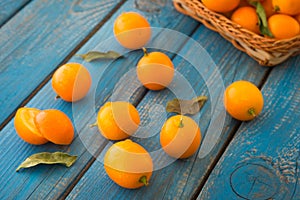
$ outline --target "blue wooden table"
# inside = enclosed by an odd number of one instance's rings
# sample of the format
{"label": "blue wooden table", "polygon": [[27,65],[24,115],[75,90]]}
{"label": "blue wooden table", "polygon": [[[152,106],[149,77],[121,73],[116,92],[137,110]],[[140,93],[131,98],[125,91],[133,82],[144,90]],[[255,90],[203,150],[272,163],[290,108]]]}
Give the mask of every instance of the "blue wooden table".
{"label": "blue wooden table", "polygon": [[[83,1],[79,0],[0,0],[0,8],[0,181],[0,199],[199,199],[300,199],[300,80],[300,56],[294,57],[275,67],[269,68],[260,66],[247,55],[239,51],[217,34],[207,29],[196,21],[177,12],[174,8],[171,0],[87,0]],[[123,189],[111,181],[105,173],[101,159],[110,142],[103,139],[96,128],[89,129],[88,125],[94,123],[99,107],[109,100],[128,100],[136,106],[140,114],[144,132],[131,138],[146,148],[154,157],[155,170],[148,186],[134,190]],[[153,36],[147,47],[151,50],[157,49],[166,53],[172,58],[176,71],[175,82],[170,88],[158,92],[148,91],[132,78],[136,63],[143,54],[141,50],[129,51],[118,45],[114,39],[112,30],[113,22],[119,14],[128,11],[136,11],[145,16],[153,28]],[[167,102],[175,97],[190,98],[194,95],[208,95],[208,101],[200,112],[193,117],[199,124],[203,138],[199,152],[190,158],[183,160],[175,160],[155,158],[155,152],[160,152],[159,139],[159,130],[165,119],[170,116],[164,109]],[[44,109],[54,108],[63,111],[72,119],[76,129],[76,137],[70,146],[60,146],[49,143],[41,146],[33,146],[22,141],[15,132],[13,121],[16,110],[23,106]],[[233,119],[225,113],[222,103],[222,90],[231,83],[241,79],[251,81],[261,89],[265,100],[264,109],[259,117],[249,122],[241,122]],[[51,86],[51,78],[54,71],[61,65],[68,62],[81,62],[93,73],[93,89],[84,100],[74,104],[54,99],[55,95]],[[64,151],[79,157],[73,166],[69,168],[59,165],[46,166],[42,165],[16,172],[17,166],[26,158],[32,154],[45,151],[49,152]],[[115,50],[123,54],[124,58],[111,61],[101,61],[86,63],[74,55],[85,53],[91,50]],[[189,84],[189,89],[185,90],[182,85]]]}

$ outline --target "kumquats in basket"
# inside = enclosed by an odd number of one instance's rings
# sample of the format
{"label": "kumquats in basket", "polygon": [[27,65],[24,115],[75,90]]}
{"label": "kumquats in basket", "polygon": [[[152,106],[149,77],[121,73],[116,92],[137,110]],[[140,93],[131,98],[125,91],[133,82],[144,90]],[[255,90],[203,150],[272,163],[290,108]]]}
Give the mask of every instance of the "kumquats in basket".
{"label": "kumquats in basket", "polygon": [[221,34],[226,39],[232,43],[238,49],[245,52],[250,56],[256,60],[262,65],[271,66],[277,65],[290,57],[300,53],[300,0],[173,0],[175,8],[181,12],[192,17],[201,22],[207,27]]}

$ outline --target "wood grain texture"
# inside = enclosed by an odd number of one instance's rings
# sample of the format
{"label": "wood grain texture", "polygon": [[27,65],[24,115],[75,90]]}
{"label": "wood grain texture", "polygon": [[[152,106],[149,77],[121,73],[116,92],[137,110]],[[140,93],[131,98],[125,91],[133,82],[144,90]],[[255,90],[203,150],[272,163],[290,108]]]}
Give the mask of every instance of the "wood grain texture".
{"label": "wood grain texture", "polygon": [[[139,143],[149,151],[154,159],[155,166],[161,169],[155,171],[150,181],[149,186],[136,190],[130,190],[124,189],[118,186],[109,179],[104,170],[101,160],[105,153],[105,149],[99,156],[99,161],[95,161],[69,195],[67,199],[82,199],[89,198],[94,199],[98,198],[105,199],[190,199],[197,190],[199,185],[204,181],[203,179],[226,140],[232,132],[238,122],[228,117],[226,119],[223,132],[212,152],[208,156],[203,159],[199,159],[197,155],[185,160],[175,161],[165,156],[163,152],[160,152],[159,135],[160,128],[166,119],[171,114],[166,114],[164,108],[168,100],[175,97],[169,89],[157,92],[150,91],[142,100],[137,107],[140,113],[143,125],[149,127],[139,132],[131,139]],[[234,48],[217,34],[210,31],[201,26],[192,37],[205,47],[219,67],[220,72],[226,85],[229,85],[233,80],[246,79],[258,84],[263,78],[268,69],[259,66],[251,59]],[[207,70],[205,76],[209,77],[205,83],[203,78],[195,68],[189,63],[178,55],[173,61],[176,68],[189,82],[197,95],[202,95],[213,96],[217,94],[208,94],[207,84],[213,84],[216,74],[215,69]],[[200,113],[200,121],[198,121],[204,137],[207,135],[207,128],[210,123],[212,107],[210,99]],[[180,52],[183,55],[194,55],[196,50],[191,44],[187,43]],[[171,87],[180,87],[179,83],[175,81]],[[200,63],[204,57],[197,57]],[[166,162],[172,164],[163,167]],[[123,91],[126,91],[126,81]],[[185,91],[188,95],[192,91]],[[216,95],[221,97],[221,93]],[[192,118],[197,119],[197,115]]]}
{"label": "wood grain texture", "polygon": [[[94,159],[90,152],[87,150],[82,141],[89,140],[94,148],[91,152],[96,153],[106,146],[107,141],[101,138],[97,128],[91,129],[87,126],[94,122],[96,118],[95,114],[100,106],[110,97],[114,90],[115,85],[123,75],[130,69],[134,69],[136,62],[142,55],[142,51],[134,51],[125,55],[125,59],[119,59],[111,63],[107,61],[102,61],[91,63],[86,65],[93,77],[93,87],[96,87],[95,97],[92,91],[85,99],[74,105],[58,100],[54,100],[54,93],[49,82],[38,92],[26,106],[42,109],[55,108],[61,110],[71,117],[77,129],[76,138],[70,146],[60,146],[49,144],[38,146],[29,145],[19,139],[13,127],[13,121],[9,122],[0,132],[0,149],[1,153],[0,158],[3,167],[0,171],[0,183],[6,182],[6,185],[0,185],[0,191],[5,191],[5,193],[0,193],[0,199],[12,198],[31,199],[56,199],[64,197],[66,191],[69,190],[85,170]],[[191,34],[198,25],[197,22],[176,12],[172,6],[171,2],[159,7],[161,11],[153,13],[143,13],[149,20],[152,26],[159,27],[165,27],[181,31],[187,34]],[[32,154],[43,151],[59,151],[57,150],[69,152],[69,154],[78,155],[78,159],[72,167],[67,169],[61,166],[39,166],[27,170],[23,170],[18,173],[15,172],[16,167],[27,157]],[[141,11],[136,9],[135,1],[128,1],[112,17],[77,53],[79,54],[84,53],[97,47],[101,41],[111,38],[113,21],[121,12],[128,11]],[[107,48],[121,52],[126,50],[122,48],[114,41],[107,47],[101,47],[102,51]],[[130,101],[136,103],[146,91],[142,88],[133,95]],[[179,47],[181,42],[175,41],[170,41],[164,42],[165,38],[161,38],[158,42],[165,43],[170,46]],[[82,62],[78,57],[74,57],[70,62]],[[91,99],[95,102],[92,106],[85,102]],[[99,81],[96,76],[101,73],[105,74]],[[107,65],[109,65],[108,69],[103,68]],[[167,20],[162,20],[163,15]],[[8,162],[6,158],[11,158]],[[189,27],[185,26],[189,23]],[[179,20],[172,20],[175,18]]]}
{"label": "wood grain texture", "polygon": [[35,1],[31,3],[23,9],[14,17],[0,29],[0,47],[0,61],[1,65],[0,70],[0,111],[0,125],[39,85],[71,52],[105,17],[120,1],[110,1],[106,0],[100,1],[94,0],[82,1],[60,0],[58,1]]}
{"label": "wood grain texture", "polygon": [[300,85],[299,78],[300,72],[299,65],[300,57],[298,56],[281,65],[274,68],[263,87],[262,91],[265,101],[264,110],[258,118],[248,123],[243,123],[218,164],[211,174],[198,199],[253,199],[257,200],[262,199],[300,199],[300,192],[299,188],[300,174],[299,168],[300,160],[300,135],[299,131],[300,124],[299,120],[300,116]]}
{"label": "wood grain texture", "polygon": [[25,5],[29,2],[31,1],[29,0],[1,0],[0,3],[0,9],[1,7],[0,14],[0,27],[8,20]]}

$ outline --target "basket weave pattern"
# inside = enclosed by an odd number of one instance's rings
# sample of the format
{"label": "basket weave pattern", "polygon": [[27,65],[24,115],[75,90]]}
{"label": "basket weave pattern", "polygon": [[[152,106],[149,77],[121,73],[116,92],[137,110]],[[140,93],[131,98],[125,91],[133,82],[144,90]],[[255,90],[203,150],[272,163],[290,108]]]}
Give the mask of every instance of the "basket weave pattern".
{"label": "basket weave pattern", "polygon": [[208,9],[204,6],[200,0],[173,0],[174,7],[180,12],[186,15],[188,15],[200,22],[210,29],[217,32],[227,40],[231,42],[236,48],[246,53],[251,57],[257,61],[260,65],[269,66],[273,66],[278,64],[284,61],[290,57],[295,55],[300,54],[300,35],[297,36],[290,39],[278,40],[261,36],[251,32],[243,28],[239,25],[233,22],[224,16]]}

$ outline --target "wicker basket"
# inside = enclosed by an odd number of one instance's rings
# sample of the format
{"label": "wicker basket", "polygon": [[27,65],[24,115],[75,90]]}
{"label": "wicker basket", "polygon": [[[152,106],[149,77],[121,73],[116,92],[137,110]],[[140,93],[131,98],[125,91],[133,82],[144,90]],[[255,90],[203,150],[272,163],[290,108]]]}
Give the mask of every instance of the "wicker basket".
{"label": "wicker basket", "polygon": [[273,66],[278,64],[284,61],[290,57],[295,55],[300,54],[300,35],[290,39],[278,40],[273,39],[264,37],[251,32],[243,28],[239,25],[233,22],[224,16],[208,9],[204,6],[200,0],[173,0],[174,7],[180,12],[186,15],[188,15],[205,25],[208,28],[219,33],[222,36],[229,41],[238,49],[246,53],[254,59],[261,65],[268,66]]}

